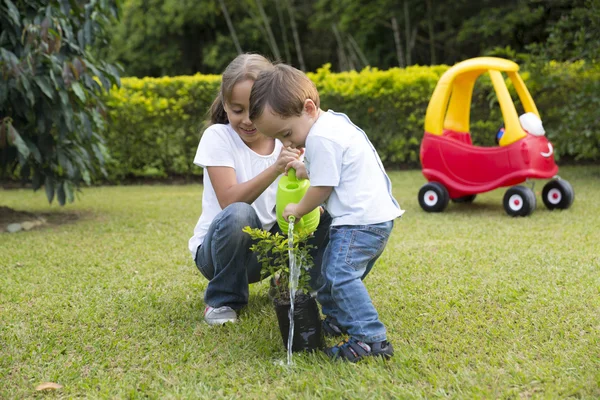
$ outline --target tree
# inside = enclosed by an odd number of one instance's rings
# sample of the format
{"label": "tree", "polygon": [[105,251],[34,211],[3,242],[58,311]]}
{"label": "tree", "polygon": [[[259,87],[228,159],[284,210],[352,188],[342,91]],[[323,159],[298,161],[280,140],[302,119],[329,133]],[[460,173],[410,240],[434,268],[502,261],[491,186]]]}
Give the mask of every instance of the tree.
{"label": "tree", "polygon": [[0,121],[0,177],[19,176],[23,182],[32,182],[34,191],[44,186],[49,203],[56,197],[60,205],[74,201],[74,193],[82,183],[90,184],[93,177],[104,170],[105,151],[101,134],[104,126],[102,92],[120,84],[118,72],[114,66],[98,60],[92,54],[93,46],[106,39],[105,31],[117,16],[117,0],[88,1],[48,0],[1,0],[0,5]]}

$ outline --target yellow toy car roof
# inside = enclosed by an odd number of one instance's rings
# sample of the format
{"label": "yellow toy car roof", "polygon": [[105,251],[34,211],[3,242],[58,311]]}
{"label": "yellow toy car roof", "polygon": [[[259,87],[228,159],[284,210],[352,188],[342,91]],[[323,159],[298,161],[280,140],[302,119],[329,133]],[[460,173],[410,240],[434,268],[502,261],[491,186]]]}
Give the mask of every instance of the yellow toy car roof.
{"label": "yellow toy car roof", "polygon": [[505,59],[493,57],[477,57],[460,62],[447,70],[440,79],[433,93],[427,109],[425,121],[425,131],[435,135],[442,135],[446,129],[458,132],[469,133],[470,111],[473,88],[476,80],[483,73],[488,72],[492,81],[501,109],[505,124],[505,132],[500,141],[501,146],[511,144],[527,135],[520,125],[515,107],[505,82],[502,76],[502,72],[506,73],[511,80],[514,86],[526,112],[532,112],[539,117],[539,113],[527,88],[518,73],[519,67],[516,63]]}

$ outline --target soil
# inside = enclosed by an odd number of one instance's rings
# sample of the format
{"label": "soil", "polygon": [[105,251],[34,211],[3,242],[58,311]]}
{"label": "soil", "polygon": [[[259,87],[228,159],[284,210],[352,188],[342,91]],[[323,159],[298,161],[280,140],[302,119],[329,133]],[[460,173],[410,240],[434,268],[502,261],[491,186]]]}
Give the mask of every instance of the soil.
{"label": "soil", "polygon": [[32,229],[38,229],[41,227],[50,225],[55,226],[73,222],[80,219],[80,214],[74,213],[55,212],[35,214],[25,211],[15,210],[11,208],[3,206],[0,206],[0,234],[7,232],[7,226],[14,223],[22,223],[28,221],[34,222],[35,221],[39,221],[43,222]]}

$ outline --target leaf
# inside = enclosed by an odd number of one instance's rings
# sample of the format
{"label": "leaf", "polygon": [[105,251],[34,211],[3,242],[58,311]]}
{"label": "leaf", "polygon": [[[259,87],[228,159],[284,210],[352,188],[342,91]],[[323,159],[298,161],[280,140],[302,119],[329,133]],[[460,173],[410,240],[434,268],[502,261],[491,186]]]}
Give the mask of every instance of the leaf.
{"label": "leaf", "polygon": [[62,388],[63,386],[59,384],[51,382],[44,382],[36,387],[37,392],[38,391],[49,390],[57,390]]}
{"label": "leaf", "polygon": [[93,39],[92,34],[92,21],[88,19],[84,24],[83,30],[84,32],[85,42],[88,44],[92,44]]}
{"label": "leaf", "polygon": [[80,115],[82,121],[85,129],[86,137],[87,139],[91,139],[93,134],[93,132],[91,122],[88,116],[85,112],[81,112]]}
{"label": "leaf", "polygon": [[20,80],[23,86],[24,91],[25,89],[25,94],[30,104],[28,105],[32,106],[35,105],[35,100],[34,95],[31,89],[31,86],[29,81],[25,75],[21,75]]}
{"label": "leaf", "polygon": [[69,0],[61,0],[60,2],[60,6],[62,13],[66,16],[68,16],[70,12],[71,8],[70,5]]}
{"label": "leaf", "polygon": [[33,190],[36,191],[42,186],[43,181],[43,177],[38,169],[36,167],[32,181]]}
{"label": "leaf", "polygon": [[1,83],[0,84],[0,105],[3,105],[6,101],[8,98],[8,85],[3,82]]}
{"label": "leaf", "polygon": [[92,143],[92,149],[95,155],[97,160],[101,163],[99,164],[102,165],[105,163],[104,157],[98,145],[94,143],[93,145]]}
{"label": "leaf", "polygon": [[87,169],[83,169],[81,172],[82,176],[83,179],[86,184],[89,185],[91,184],[91,180],[89,172]]}
{"label": "leaf", "polygon": [[9,129],[9,133],[8,137],[11,144],[16,147],[20,154],[25,158],[29,157],[30,151],[27,145],[11,123],[8,128]]}
{"label": "leaf", "polygon": [[52,177],[50,176],[46,176],[45,183],[45,190],[49,203],[52,203],[54,196],[55,191],[54,188],[54,182]]}
{"label": "leaf", "polygon": [[56,192],[58,202],[60,206],[64,206],[65,204],[66,196],[64,186],[64,182],[60,182],[58,185]]}
{"label": "leaf", "polygon": [[48,81],[48,78],[38,76],[34,78],[35,81],[38,86],[47,97],[52,100],[54,99],[54,94],[52,89]]}
{"label": "leaf", "polygon": [[7,130],[6,128],[7,124],[4,120],[0,120],[0,149],[2,149],[6,147],[7,143]]}
{"label": "leaf", "polygon": [[20,19],[20,15],[18,10],[11,0],[4,0],[8,8],[8,13],[12,20],[15,25],[20,27],[21,25]]}
{"label": "leaf", "polygon": [[71,182],[67,181],[65,181],[64,186],[66,187],[64,187],[67,198],[67,200],[69,203],[73,203],[74,201],[74,194],[73,185]]}
{"label": "leaf", "polygon": [[84,91],[79,82],[74,82],[71,87],[78,98],[83,102],[87,101],[86,100],[85,92]]}

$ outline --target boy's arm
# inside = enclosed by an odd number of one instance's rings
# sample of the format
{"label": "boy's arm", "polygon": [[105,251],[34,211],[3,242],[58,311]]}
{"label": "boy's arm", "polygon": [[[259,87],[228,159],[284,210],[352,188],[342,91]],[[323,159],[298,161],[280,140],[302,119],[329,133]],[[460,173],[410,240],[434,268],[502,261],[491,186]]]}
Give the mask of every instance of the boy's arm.
{"label": "boy's arm", "polygon": [[330,195],[333,189],[331,186],[319,186],[317,187],[310,187],[307,191],[304,196],[298,204],[288,204],[283,212],[283,216],[286,221],[291,214],[298,219],[310,212],[322,204]]}

